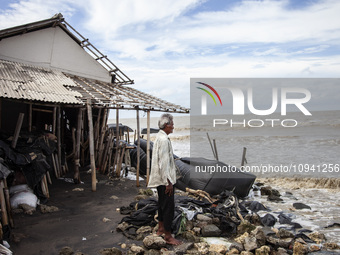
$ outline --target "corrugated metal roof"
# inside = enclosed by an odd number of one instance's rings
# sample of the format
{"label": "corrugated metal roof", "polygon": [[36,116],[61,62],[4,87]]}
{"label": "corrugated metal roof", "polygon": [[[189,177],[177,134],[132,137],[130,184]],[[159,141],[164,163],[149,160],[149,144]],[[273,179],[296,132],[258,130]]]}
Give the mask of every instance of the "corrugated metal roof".
{"label": "corrugated metal roof", "polygon": [[73,80],[65,76],[62,72],[55,70],[32,66],[20,63],[0,60],[0,97],[6,98],[30,100],[57,103],[78,104],[82,102],[79,98],[83,96],[79,93],[69,88],[77,86],[73,81]]}
{"label": "corrugated metal roof", "polygon": [[129,87],[90,79],[69,74],[65,74],[60,71],[39,67],[37,67],[22,63],[0,60],[0,97],[7,98],[29,100],[55,103],[70,104],[85,105],[88,98],[90,98],[92,104],[101,107],[127,109],[136,109],[158,111],[188,113],[189,109],[166,101]]}

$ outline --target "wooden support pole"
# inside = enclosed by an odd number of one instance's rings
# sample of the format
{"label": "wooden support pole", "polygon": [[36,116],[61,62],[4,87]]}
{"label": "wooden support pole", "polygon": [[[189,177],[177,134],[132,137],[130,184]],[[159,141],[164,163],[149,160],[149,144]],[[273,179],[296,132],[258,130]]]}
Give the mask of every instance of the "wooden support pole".
{"label": "wooden support pole", "polygon": [[57,107],[54,107],[53,110],[53,125],[52,129],[53,129],[52,131],[54,135],[56,135],[56,131],[57,123],[56,125],[57,121]]}
{"label": "wooden support pole", "polygon": [[103,157],[104,143],[104,139],[106,136],[107,125],[108,109],[104,109],[104,113],[102,121],[101,129],[100,134],[99,146],[98,157],[97,156],[98,160],[97,160],[99,167],[99,169],[101,169],[103,164]]}
{"label": "wooden support pole", "polygon": [[9,189],[7,185],[7,180],[5,179],[3,180],[4,186],[4,192],[6,203],[6,208],[8,213],[9,223],[12,228],[14,227],[14,222],[11,208],[10,199]]}
{"label": "wooden support pole", "polygon": [[32,132],[32,125],[33,113],[32,109],[33,107],[31,102],[29,105],[29,111],[28,126],[28,131],[31,132]]}
{"label": "wooden support pole", "polygon": [[242,156],[241,167],[243,167],[246,162],[246,149],[247,151],[246,147],[243,147],[243,152]]}
{"label": "wooden support pole", "polygon": [[0,182],[0,203],[2,219],[2,225],[4,226],[8,225],[8,217],[7,213],[5,197],[4,192],[4,184],[2,179]]}
{"label": "wooden support pole", "polygon": [[116,133],[115,131],[116,139],[116,147],[115,158],[114,167],[116,167],[116,172],[115,174],[118,178],[120,175],[120,173],[118,168],[119,156],[120,156],[119,149],[119,109],[116,109]]}
{"label": "wooden support pole", "polygon": [[137,125],[137,161],[136,178],[136,186],[139,187],[139,177],[140,161],[140,125],[139,110],[136,111]]}
{"label": "wooden support pole", "polygon": [[147,159],[146,157],[147,161],[147,173],[146,186],[148,185],[150,172],[150,111],[147,111]]}
{"label": "wooden support pole", "polygon": [[74,175],[73,180],[74,178],[74,183],[78,184],[81,182],[80,179],[80,173],[79,169],[80,165],[80,149],[81,135],[83,120],[83,109],[79,109],[78,113],[77,126],[76,144],[75,147],[74,166]]}
{"label": "wooden support pole", "polygon": [[18,118],[15,131],[13,140],[12,141],[11,147],[14,148],[15,148],[17,143],[20,132],[24,117],[24,113],[20,113]]}
{"label": "wooden support pole", "polygon": [[211,141],[210,138],[209,134],[207,133],[206,132],[209,142],[210,145],[215,159],[216,159],[216,155]]}
{"label": "wooden support pole", "polygon": [[0,97],[0,130],[2,127],[2,100]]}
{"label": "wooden support pole", "polygon": [[61,112],[61,108],[59,105],[57,108],[57,154],[58,152],[57,157],[58,172],[61,173],[62,173],[61,160],[61,117],[62,119]]}
{"label": "wooden support pole", "polygon": [[89,134],[89,139],[90,157],[91,164],[92,182],[92,191],[96,191],[96,181],[97,183],[96,176],[96,168],[95,164],[94,147],[94,142],[93,125],[92,112],[91,99],[87,99],[87,108],[88,116]]}

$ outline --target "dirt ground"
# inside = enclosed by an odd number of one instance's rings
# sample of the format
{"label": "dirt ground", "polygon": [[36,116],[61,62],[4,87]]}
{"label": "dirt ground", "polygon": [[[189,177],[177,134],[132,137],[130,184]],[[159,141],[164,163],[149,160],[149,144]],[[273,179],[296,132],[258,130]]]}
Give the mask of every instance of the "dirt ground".
{"label": "dirt ground", "polygon": [[[81,179],[85,184],[76,184],[67,182],[63,180],[52,179],[52,185],[49,185],[50,199],[46,205],[59,207],[59,211],[50,213],[42,214],[39,209],[31,215],[27,215],[23,213],[18,214],[14,214],[14,223],[15,227],[11,229],[10,249],[16,255],[35,255],[39,254],[43,255],[58,254],[63,247],[68,246],[72,248],[75,252],[79,251],[88,255],[100,254],[100,250],[104,248],[120,247],[120,243],[136,243],[136,241],[128,239],[120,233],[115,232],[117,225],[124,216],[116,210],[122,206],[128,206],[134,199],[137,194],[139,189],[145,188],[145,181],[140,181],[140,186],[136,187],[136,181],[126,179],[110,181],[106,175],[97,174],[97,189],[94,193],[91,189],[91,175],[85,171],[81,171]],[[80,188],[85,189],[82,191],[72,191],[76,188]],[[111,220],[104,223],[104,218]],[[111,198],[115,196],[119,198]]]}

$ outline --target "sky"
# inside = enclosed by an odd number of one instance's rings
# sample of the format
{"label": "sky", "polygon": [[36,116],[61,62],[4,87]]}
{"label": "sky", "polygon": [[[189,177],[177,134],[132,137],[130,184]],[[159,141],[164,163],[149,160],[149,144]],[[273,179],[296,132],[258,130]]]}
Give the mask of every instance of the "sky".
{"label": "sky", "polygon": [[[190,78],[204,77],[217,78],[271,78],[338,78],[340,71],[340,0],[265,0],[261,1],[249,0],[245,1],[239,0],[58,0],[0,0],[0,29],[50,18],[57,13],[62,13],[66,21],[86,38],[135,82],[134,88],[182,106],[190,108]],[[329,94],[335,99],[340,93],[339,87],[330,89]],[[332,102],[336,109],[340,110],[340,103]]]}

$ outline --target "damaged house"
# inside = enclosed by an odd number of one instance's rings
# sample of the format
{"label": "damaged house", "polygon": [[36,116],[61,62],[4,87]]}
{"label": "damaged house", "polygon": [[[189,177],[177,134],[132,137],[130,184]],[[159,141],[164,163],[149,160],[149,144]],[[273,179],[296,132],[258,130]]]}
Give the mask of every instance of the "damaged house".
{"label": "damaged house", "polygon": [[[0,30],[0,150],[1,190],[0,195],[3,227],[9,224],[11,220],[8,213],[10,209],[8,190],[10,186],[26,182],[40,198],[48,198],[48,184],[54,177],[58,178],[72,168],[75,183],[80,183],[79,167],[90,164],[92,171],[92,190],[96,191],[96,170],[101,173],[107,173],[123,161],[125,145],[117,142],[120,138],[119,119],[119,109],[136,110],[137,123],[139,123],[139,111],[145,111],[150,119],[150,111],[157,111],[179,113],[189,113],[188,109],[165,101],[137,90],[133,88],[134,81],[130,78],[70,25],[66,22],[60,13],[51,18],[15,27]],[[107,123],[110,109],[116,111],[116,128],[107,129]]]}

